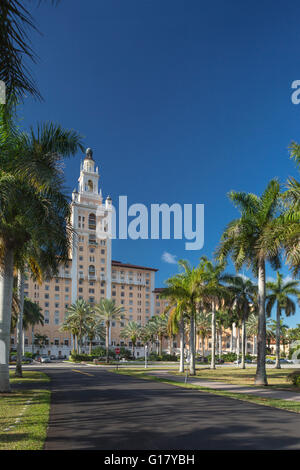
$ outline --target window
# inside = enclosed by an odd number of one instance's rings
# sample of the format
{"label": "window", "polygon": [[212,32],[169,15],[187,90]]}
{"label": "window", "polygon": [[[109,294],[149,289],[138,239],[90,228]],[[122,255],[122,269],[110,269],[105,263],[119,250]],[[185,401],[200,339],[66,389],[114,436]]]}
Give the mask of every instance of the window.
{"label": "window", "polygon": [[88,180],[88,182],[87,187],[89,192],[93,192],[93,184],[92,180]]}
{"label": "window", "polygon": [[95,275],[95,267],[94,265],[90,265],[89,268],[89,276],[90,276],[94,277]]}
{"label": "window", "polygon": [[90,213],[92,214],[89,214],[88,223],[89,229],[95,230],[96,228],[96,217],[94,213]]}

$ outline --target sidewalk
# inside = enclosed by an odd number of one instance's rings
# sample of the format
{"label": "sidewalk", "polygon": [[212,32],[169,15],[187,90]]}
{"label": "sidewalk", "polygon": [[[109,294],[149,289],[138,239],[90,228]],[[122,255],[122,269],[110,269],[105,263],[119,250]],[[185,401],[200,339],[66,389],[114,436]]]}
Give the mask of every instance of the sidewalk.
{"label": "sidewalk", "polygon": [[[187,383],[191,385],[195,385],[216,390],[253,395],[266,398],[277,399],[291,401],[295,401],[300,402],[300,393],[289,391],[285,391],[275,390],[268,388],[257,388],[230,384],[222,382],[210,381],[203,379],[187,376]],[[171,374],[167,371],[152,371],[144,372],[148,375],[152,375],[164,379],[171,380],[183,383],[185,382],[186,378],[185,376],[180,376],[173,374]]]}

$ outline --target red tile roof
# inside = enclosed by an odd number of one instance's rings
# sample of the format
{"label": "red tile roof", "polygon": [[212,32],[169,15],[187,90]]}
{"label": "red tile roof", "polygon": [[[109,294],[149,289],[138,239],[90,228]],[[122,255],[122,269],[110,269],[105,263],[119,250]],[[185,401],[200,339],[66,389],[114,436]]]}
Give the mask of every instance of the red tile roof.
{"label": "red tile roof", "polygon": [[147,270],[157,272],[158,270],[158,269],[142,266],[130,264],[128,263],[123,263],[119,261],[113,260],[112,261],[112,266],[119,267],[129,268],[136,269]]}

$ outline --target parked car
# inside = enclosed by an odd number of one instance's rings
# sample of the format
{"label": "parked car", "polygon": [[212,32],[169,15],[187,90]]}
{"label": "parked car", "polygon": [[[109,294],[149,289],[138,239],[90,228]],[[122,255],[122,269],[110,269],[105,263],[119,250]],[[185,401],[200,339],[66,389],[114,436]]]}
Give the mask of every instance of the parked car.
{"label": "parked car", "polygon": [[291,363],[286,359],[282,358],[281,360],[280,358],[280,363],[282,364],[286,364]]}
{"label": "parked car", "polygon": [[275,364],[275,361],[271,359],[266,359],[266,364]]}
{"label": "parked car", "polygon": [[57,359],[55,355],[50,355],[50,360],[56,360]]}
{"label": "parked car", "polygon": [[50,363],[51,361],[49,356],[41,356],[40,361],[42,363]]}

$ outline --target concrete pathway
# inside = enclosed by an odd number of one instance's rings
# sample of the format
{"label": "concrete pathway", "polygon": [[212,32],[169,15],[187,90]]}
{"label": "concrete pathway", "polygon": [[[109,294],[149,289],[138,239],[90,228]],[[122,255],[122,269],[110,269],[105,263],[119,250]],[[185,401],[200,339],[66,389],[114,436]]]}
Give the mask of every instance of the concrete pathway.
{"label": "concrete pathway", "polygon": [[[276,390],[267,387],[265,388],[261,388],[242,386],[223,382],[211,381],[204,379],[197,378],[187,376],[187,383],[193,385],[209,388],[222,391],[226,391],[234,393],[238,393],[249,394],[261,397],[275,399],[280,399],[290,401],[295,401],[300,402],[300,393],[290,391]],[[145,373],[158,377],[183,383],[186,379],[186,377],[172,374],[168,371],[149,371],[145,370]]]}

